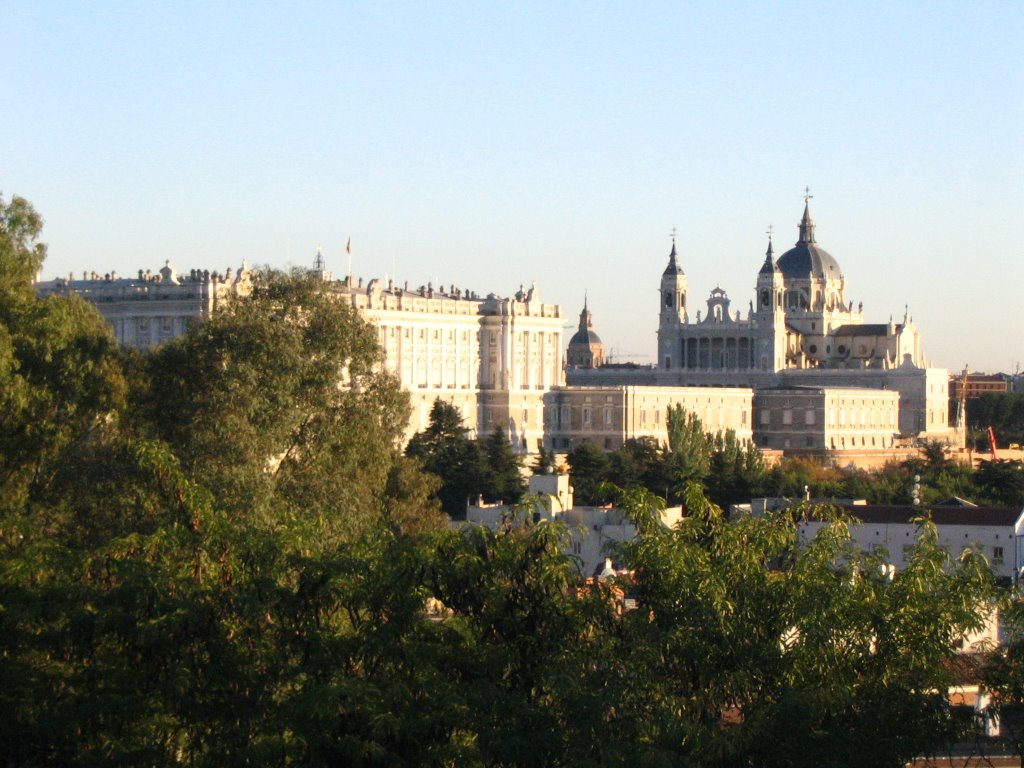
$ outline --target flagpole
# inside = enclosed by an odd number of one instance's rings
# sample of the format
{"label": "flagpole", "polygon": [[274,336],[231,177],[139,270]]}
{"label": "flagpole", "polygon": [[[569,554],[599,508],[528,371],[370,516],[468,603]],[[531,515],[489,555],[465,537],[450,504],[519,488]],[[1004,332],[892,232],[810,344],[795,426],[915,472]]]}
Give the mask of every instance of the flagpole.
{"label": "flagpole", "polygon": [[351,237],[349,237],[347,241],[346,248],[348,259],[348,284],[351,289],[352,283],[352,258]]}

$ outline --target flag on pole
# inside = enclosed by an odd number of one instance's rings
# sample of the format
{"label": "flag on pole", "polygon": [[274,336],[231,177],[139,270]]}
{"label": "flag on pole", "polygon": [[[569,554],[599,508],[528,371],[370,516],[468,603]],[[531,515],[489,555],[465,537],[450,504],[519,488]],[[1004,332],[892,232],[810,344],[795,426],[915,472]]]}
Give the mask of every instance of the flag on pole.
{"label": "flag on pole", "polygon": [[352,253],[351,242],[351,237],[349,237],[346,246],[346,253],[350,254]]}

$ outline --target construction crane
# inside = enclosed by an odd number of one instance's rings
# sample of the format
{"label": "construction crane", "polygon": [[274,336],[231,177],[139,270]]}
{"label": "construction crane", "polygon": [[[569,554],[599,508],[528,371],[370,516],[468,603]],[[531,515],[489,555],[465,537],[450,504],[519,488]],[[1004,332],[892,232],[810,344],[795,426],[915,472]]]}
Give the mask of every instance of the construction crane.
{"label": "construction crane", "polygon": [[607,359],[609,363],[614,363],[616,359],[626,356],[630,361],[646,359],[650,359],[650,355],[636,352],[624,351],[616,347],[611,347]]}
{"label": "construction crane", "polygon": [[987,434],[991,457],[992,462],[997,460],[997,445],[995,433],[993,427],[989,426],[987,429]]}

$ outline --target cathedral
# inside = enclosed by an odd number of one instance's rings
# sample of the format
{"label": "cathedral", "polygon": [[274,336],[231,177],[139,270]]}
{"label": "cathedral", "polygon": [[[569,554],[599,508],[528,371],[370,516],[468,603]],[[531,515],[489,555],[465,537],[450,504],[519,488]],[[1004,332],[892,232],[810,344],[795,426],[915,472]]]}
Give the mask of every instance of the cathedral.
{"label": "cathedral", "polygon": [[[902,441],[929,439],[959,444],[963,440],[948,423],[948,378],[946,370],[929,367],[923,355],[920,334],[907,311],[900,322],[865,323],[862,305],[847,298],[845,276],[836,259],[819,245],[806,195],[796,243],[776,259],[771,236],[754,280],[754,296],[744,313],[732,308],[727,291],[715,286],[703,307],[693,311],[688,282],[674,238],[658,291],[657,360],[655,366],[600,365],[601,349],[582,343],[596,338],[590,309],[584,306],[574,364],[566,367],[566,383],[571,387],[751,388],[755,394],[754,441],[763,447],[821,451],[892,446]],[[801,405],[801,431],[788,410],[812,396],[814,406]],[[898,398],[898,417],[890,424],[891,396]],[[781,414],[778,436],[772,432],[775,417]],[[829,405],[838,396],[842,409]],[[853,425],[858,434],[845,434]]]}
{"label": "cathedral", "polygon": [[889,369],[905,363],[923,367],[919,335],[908,314],[900,324],[864,324],[862,306],[846,299],[844,274],[836,260],[818,244],[806,198],[797,243],[776,260],[770,237],[765,258],[756,277],[755,300],[750,303],[745,319],[739,310],[732,311],[727,293],[718,287],[712,290],[703,313],[699,310],[693,320],[688,313],[688,279],[680,265],[675,241],[661,279],[658,336],[658,366],[666,370],[707,371],[748,371],[775,372],[790,369]]}

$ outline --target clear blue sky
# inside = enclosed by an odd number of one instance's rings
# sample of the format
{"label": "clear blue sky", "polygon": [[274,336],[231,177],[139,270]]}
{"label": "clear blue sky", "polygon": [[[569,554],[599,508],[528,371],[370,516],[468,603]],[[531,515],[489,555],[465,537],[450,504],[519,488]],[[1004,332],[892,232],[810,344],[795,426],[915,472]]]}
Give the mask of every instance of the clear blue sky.
{"label": "clear blue sky", "polygon": [[28,196],[44,216],[50,253],[44,277],[86,270],[132,274],[170,260],[180,270],[258,263],[310,265],[319,243],[336,275],[346,272],[344,243],[352,237],[355,274],[450,285],[506,295],[535,279],[543,300],[560,303],[574,324],[586,289],[599,334],[619,356],[653,358],[659,282],[675,227],[694,309],[719,284],[745,314],[765,248],[767,226],[775,225],[777,253],[795,241],[804,185],[811,185],[818,240],[842,265],[850,299],[863,302],[869,323],[902,318],[905,303],[924,334],[925,352],[936,365],[994,371],[1024,363],[1024,2],[686,3],[198,3],[10,2],[1,3],[4,60],[0,192]]}

